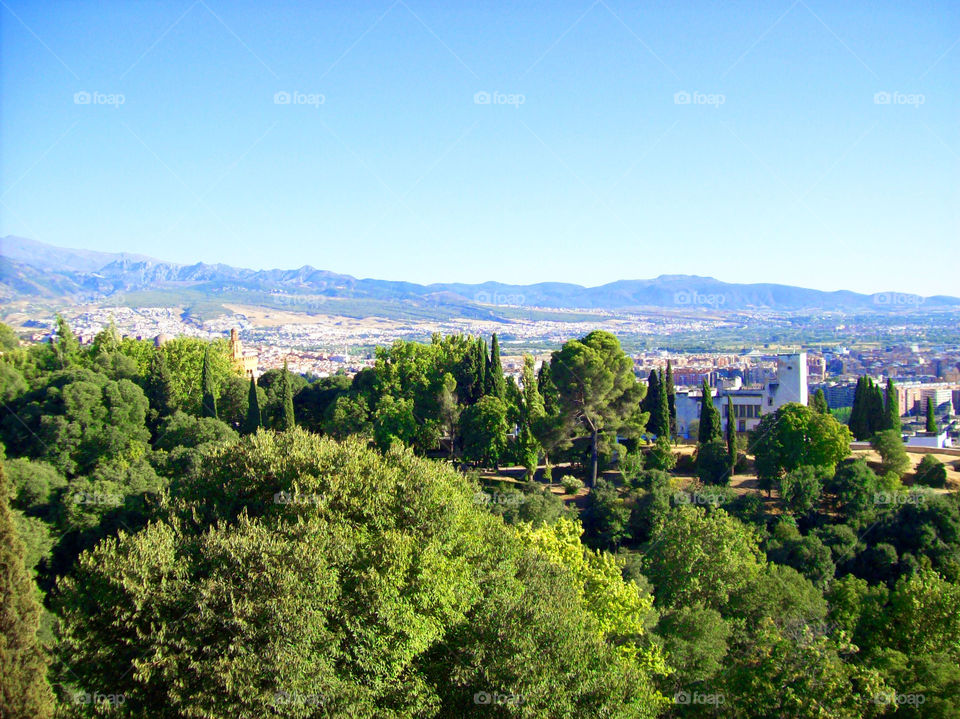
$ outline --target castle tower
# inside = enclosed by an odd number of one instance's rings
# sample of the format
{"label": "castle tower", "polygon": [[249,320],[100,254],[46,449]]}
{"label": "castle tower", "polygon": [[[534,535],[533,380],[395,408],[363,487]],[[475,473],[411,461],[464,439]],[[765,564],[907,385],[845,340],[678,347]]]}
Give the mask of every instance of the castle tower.
{"label": "castle tower", "polygon": [[777,381],[768,384],[768,399],[766,411],[774,411],[785,404],[792,402],[808,405],[808,398],[807,352],[777,355]]}

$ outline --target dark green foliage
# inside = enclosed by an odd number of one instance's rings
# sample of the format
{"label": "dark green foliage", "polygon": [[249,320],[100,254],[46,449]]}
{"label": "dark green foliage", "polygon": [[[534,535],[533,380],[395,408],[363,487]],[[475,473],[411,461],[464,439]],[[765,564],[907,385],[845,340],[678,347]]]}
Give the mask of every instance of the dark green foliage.
{"label": "dark green foliage", "polygon": [[811,398],[810,405],[818,414],[828,414],[830,410],[824,393],[822,388],[818,388]]}
{"label": "dark green foliage", "polygon": [[584,539],[586,543],[598,549],[614,550],[629,535],[628,526],[630,515],[630,509],[626,507],[614,485],[600,478],[587,496],[587,501],[582,517],[585,534]]}
{"label": "dark green foliage", "polygon": [[203,417],[216,418],[218,417],[213,375],[210,365],[210,350],[208,345],[204,353],[201,382],[202,393],[201,406],[201,414]]}
{"label": "dark green foliage", "polygon": [[148,373],[144,383],[144,393],[148,400],[150,409],[150,422],[155,428],[162,419],[173,413],[174,409],[173,392],[170,373],[165,354],[160,351],[154,351],[151,355]]}
{"label": "dark green foliage", "polygon": [[491,340],[489,370],[489,375],[487,378],[487,394],[495,396],[501,399],[506,399],[506,380],[503,371],[501,362],[498,337],[494,332]]}
{"label": "dark green foliage", "polygon": [[728,457],[729,471],[732,476],[735,471],[738,455],[738,448],[736,422],[733,407],[732,398],[727,396],[727,418],[725,430],[725,439]]}
{"label": "dark green foliage", "polygon": [[713,485],[729,485],[732,469],[727,446],[723,439],[716,438],[706,443],[698,446],[696,459],[697,475],[702,482]]}
{"label": "dark green foliage", "polygon": [[280,379],[279,396],[279,414],[277,420],[277,428],[283,431],[292,429],[296,425],[294,411],[294,393],[286,360],[283,367],[283,372]]}
{"label": "dark green foliage", "polygon": [[52,692],[46,678],[48,661],[37,636],[41,613],[37,589],[25,565],[24,548],[9,505],[11,490],[5,477],[1,452],[0,455],[0,683],[0,717],[12,719],[40,719],[52,716],[54,705]]}
{"label": "dark green foliage", "polygon": [[479,463],[484,466],[497,466],[506,448],[506,436],[507,432],[506,407],[500,399],[489,394],[464,411],[460,417],[460,435],[463,439],[463,457],[468,461]]}
{"label": "dark green foliage", "polygon": [[248,394],[248,405],[246,417],[241,430],[243,434],[249,434],[257,431],[263,424],[259,401],[259,397],[255,380],[251,376]]}
{"label": "dark green foliage", "polygon": [[675,680],[680,686],[687,686],[695,682],[704,682],[710,680],[721,670],[728,651],[728,644],[732,631],[730,624],[715,609],[683,606],[664,612],[657,626],[657,634],[663,638],[666,650],[677,673]]}
{"label": "dark green foliage", "polygon": [[80,349],[78,339],[74,334],[65,318],[58,314],[56,320],[56,333],[57,337],[54,344],[54,353],[58,367],[63,370],[78,360]]}
{"label": "dark green foliage", "polygon": [[939,428],[936,421],[935,410],[932,397],[928,397],[926,405],[926,421],[925,432],[935,434],[939,433]]}
{"label": "dark green foliage", "polygon": [[650,414],[647,424],[647,430],[657,437],[670,438],[670,421],[669,406],[665,383],[660,373],[656,369],[652,369],[648,379],[647,393],[642,405],[644,411]]}
{"label": "dark green foliage", "polygon": [[666,365],[665,380],[669,417],[669,427],[671,436],[676,436],[677,432],[676,395],[672,366],[669,358]]}
{"label": "dark green foliage", "polygon": [[915,484],[938,488],[945,487],[947,476],[946,466],[935,456],[928,454],[924,455],[915,472],[914,479]]}
{"label": "dark green foliage", "polygon": [[853,405],[848,423],[851,433],[856,440],[861,441],[870,439],[875,433],[884,429],[887,422],[883,395],[878,385],[875,384],[872,378],[864,376],[858,379]]}
{"label": "dark green foliage", "polygon": [[899,435],[902,431],[898,394],[897,390],[892,378],[888,378],[885,392],[884,419],[883,429],[893,431]]}
{"label": "dark green foliage", "polygon": [[816,585],[822,588],[833,578],[835,569],[831,550],[815,535],[802,536],[793,522],[781,521],[777,525],[766,547],[767,555],[771,561],[792,567],[800,572]]}
{"label": "dark green foliage", "polygon": [[238,434],[224,422],[211,417],[197,418],[182,412],[178,411],[167,420],[162,427],[159,438],[155,443],[155,448],[170,451],[180,447],[197,447],[210,442],[235,442],[238,438]]}
{"label": "dark green foliage", "polygon": [[705,379],[702,384],[701,391],[702,395],[701,399],[699,423],[698,444],[705,445],[714,440],[722,438],[721,417],[713,402],[712,391]]}
{"label": "dark green foliage", "polygon": [[798,517],[802,517],[812,511],[817,505],[822,491],[821,473],[818,468],[807,465],[803,465],[787,472],[780,478],[779,485],[780,497],[784,510]]}

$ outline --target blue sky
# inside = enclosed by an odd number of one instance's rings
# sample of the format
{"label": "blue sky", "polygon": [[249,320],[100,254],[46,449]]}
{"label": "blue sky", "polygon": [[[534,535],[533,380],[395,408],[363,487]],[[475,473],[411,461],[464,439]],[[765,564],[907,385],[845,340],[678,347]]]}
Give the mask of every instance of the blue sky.
{"label": "blue sky", "polygon": [[417,281],[566,281],[589,285],[675,273],[710,275],[732,282],[772,281],[818,288],[960,294],[960,4],[953,2],[618,2],[450,3],[404,0],[357,4],[234,2],[32,2],[2,0],[0,15],[0,235],[15,234],[65,246],[144,253],[179,262],[221,262],[257,268],[313,266],[358,276]]}

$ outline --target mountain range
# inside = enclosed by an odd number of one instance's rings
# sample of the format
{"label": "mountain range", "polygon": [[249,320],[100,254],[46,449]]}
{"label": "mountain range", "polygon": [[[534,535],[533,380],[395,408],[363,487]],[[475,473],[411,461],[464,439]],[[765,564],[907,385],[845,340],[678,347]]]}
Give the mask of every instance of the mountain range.
{"label": "mountain range", "polygon": [[194,303],[200,299],[305,309],[331,301],[322,311],[330,313],[338,301],[351,301],[354,308],[366,306],[371,314],[379,314],[384,306],[416,312],[416,308],[443,308],[443,315],[481,317],[503,314],[505,308],[577,310],[703,309],[713,311],[733,310],[875,312],[910,309],[960,309],[960,298],[944,296],[923,297],[897,292],[862,294],[844,290],[831,292],[771,283],[736,284],[695,275],[662,275],[653,279],[622,280],[594,287],[552,282],[522,285],[487,282],[478,284],[442,283],[423,285],[409,282],[363,279],[306,266],[295,269],[252,270],[221,264],[176,264],[137,254],[101,252],[64,248],[16,236],[0,237],[0,298],[71,302],[140,300],[142,304],[164,305]]}

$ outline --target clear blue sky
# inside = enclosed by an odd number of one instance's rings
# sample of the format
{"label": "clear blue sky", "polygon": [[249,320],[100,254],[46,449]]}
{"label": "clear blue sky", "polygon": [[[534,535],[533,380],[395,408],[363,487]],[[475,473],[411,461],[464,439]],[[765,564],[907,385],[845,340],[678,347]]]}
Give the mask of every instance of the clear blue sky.
{"label": "clear blue sky", "polygon": [[[65,246],[145,253],[176,262],[222,262],[255,268],[313,266],[358,276],[417,281],[569,281],[587,285],[671,273],[711,275],[729,281],[772,281],[828,289],[960,294],[960,2],[844,2],[769,0],[754,2],[593,2],[478,3],[405,0],[347,4],[290,2],[46,2],[3,0],[0,10],[0,202],[0,235],[15,234]],[[477,92],[499,93],[488,105],[474,102]],[[290,104],[275,103],[277,92],[291,93]],[[74,102],[85,91],[91,103]]]}

